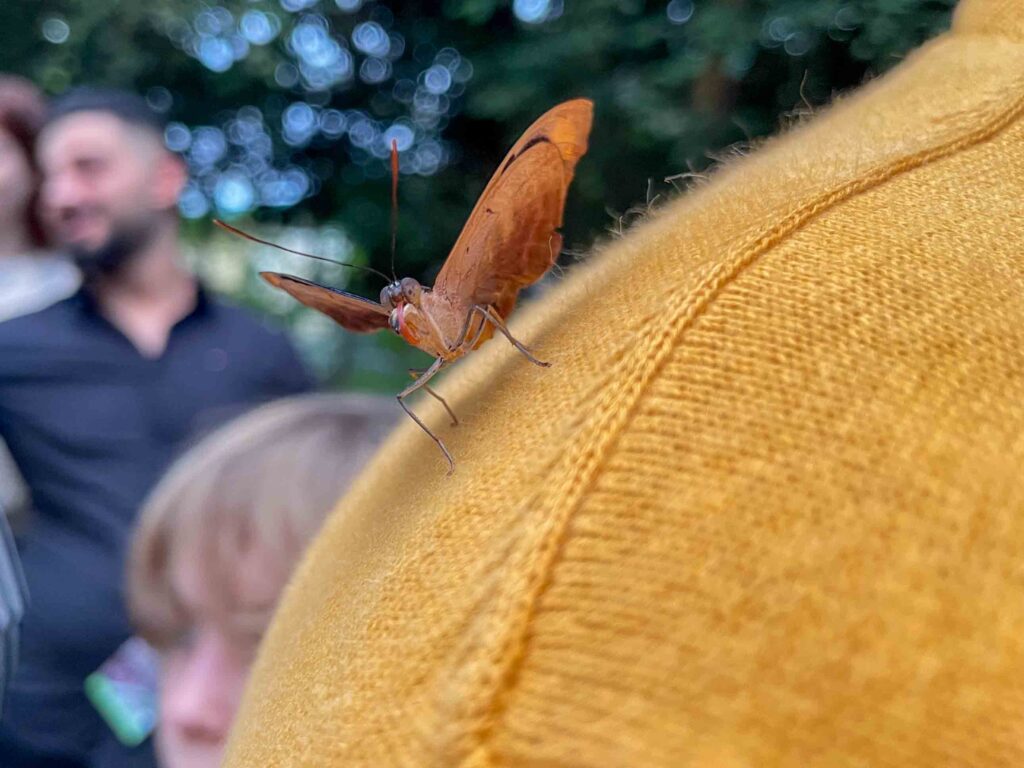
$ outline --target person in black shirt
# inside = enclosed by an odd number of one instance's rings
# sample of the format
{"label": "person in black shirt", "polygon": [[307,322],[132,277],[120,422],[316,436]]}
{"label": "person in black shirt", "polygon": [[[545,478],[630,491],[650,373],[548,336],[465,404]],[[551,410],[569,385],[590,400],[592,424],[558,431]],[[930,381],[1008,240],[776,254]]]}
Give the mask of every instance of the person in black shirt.
{"label": "person in black shirt", "polygon": [[91,89],[74,91],[56,103],[39,137],[38,152],[44,179],[40,198],[46,222],[83,271],[83,287],[77,294],[42,311],[0,323],[0,431],[30,488],[35,514],[19,541],[31,602],[24,621],[20,659],[0,729],[0,766],[43,766],[153,765],[150,749],[121,749],[83,694],[83,683],[131,634],[123,601],[124,550],[142,499],[187,441],[259,402],[308,390],[311,382],[285,338],[246,313],[209,297],[183,265],[178,243],[177,197],[187,177],[182,161],[163,146],[163,124],[142,99],[127,93]]}

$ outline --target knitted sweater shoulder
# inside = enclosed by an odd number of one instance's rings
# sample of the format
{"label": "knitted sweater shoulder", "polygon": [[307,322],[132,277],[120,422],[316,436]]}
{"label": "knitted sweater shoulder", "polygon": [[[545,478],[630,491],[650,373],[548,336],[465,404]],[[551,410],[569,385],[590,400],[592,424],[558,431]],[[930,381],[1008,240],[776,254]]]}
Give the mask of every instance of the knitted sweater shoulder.
{"label": "knitted sweater shoulder", "polygon": [[512,330],[553,367],[538,369],[498,337],[465,360],[438,386],[463,421],[453,429],[430,397],[415,406],[447,442],[459,466],[451,479],[436,448],[413,423],[400,429],[333,515],[294,578],[261,652],[229,750],[228,766],[539,766],[1024,765],[1024,255],[1024,7],[1019,0],[965,0],[952,28],[887,74],[724,169],[612,243],[513,316]]}

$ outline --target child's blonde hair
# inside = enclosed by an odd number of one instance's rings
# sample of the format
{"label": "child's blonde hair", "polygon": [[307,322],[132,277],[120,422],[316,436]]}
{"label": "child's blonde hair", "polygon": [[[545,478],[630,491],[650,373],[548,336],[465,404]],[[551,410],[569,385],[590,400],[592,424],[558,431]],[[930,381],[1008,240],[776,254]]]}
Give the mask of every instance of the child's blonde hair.
{"label": "child's blonde hair", "polygon": [[303,549],[392,423],[395,408],[390,399],[335,395],[313,395],[286,399],[258,408],[211,433],[183,455],[166,474],[144,504],[132,542],[128,571],[127,596],[130,615],[139,634],[158,647],[171,643],[194,621],[172,582],[179,566],[198,572],[210,601],[227,620],[236,608],[239,585],[238,563],[253,552],[266,561],[267,571],[281,574],[281,588]]}

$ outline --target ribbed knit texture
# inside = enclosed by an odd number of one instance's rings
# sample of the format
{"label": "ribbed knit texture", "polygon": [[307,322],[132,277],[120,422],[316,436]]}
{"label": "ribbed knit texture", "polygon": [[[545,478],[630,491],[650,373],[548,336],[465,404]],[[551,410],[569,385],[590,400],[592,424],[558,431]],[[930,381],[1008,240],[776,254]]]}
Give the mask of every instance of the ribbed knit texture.
{"label": "ribbed knit texture", "polygon": [[440,386],[464,422],[452,430],[429,397],[418,403],[456,456],[457,474],[448,480],[439,452],[412,423],[400,428],[327,525],[295,577],[264,646],[229,751],[228,766],[544,766],[1024,766],[1024,2],[966,0],[950,33],[932,42],[887,75],[738,162],[632,231],[513,317],[512,329],[554,367],[539,370],[498,338],[460,364]]}

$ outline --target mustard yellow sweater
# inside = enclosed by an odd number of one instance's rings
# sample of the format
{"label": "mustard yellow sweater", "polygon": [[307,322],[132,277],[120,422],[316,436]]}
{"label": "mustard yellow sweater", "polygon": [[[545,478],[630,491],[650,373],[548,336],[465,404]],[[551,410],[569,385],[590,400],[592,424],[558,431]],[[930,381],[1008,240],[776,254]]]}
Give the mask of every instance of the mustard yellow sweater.
{"label": "mustard yellow sweater", "polygon": [[450,480],[436,447],[411,423],[401,428],[334,514],[295,577],[263,648],[229,749],[228,766],[537,766],[1024,766],[1024,1],[964,0],[951,32],[925,46],[895,70],[725,170],[614,243],[513,318],[512,329],[554,367],[538,369],[498,338],[462,363],[440,387],[464,422],[453,430],[429,397],[417,405],[448,443],[459,466]]}

